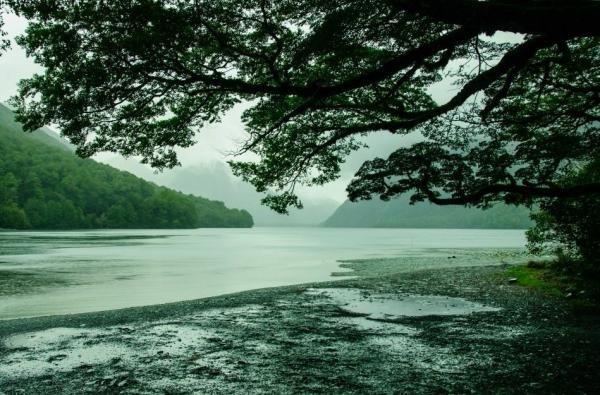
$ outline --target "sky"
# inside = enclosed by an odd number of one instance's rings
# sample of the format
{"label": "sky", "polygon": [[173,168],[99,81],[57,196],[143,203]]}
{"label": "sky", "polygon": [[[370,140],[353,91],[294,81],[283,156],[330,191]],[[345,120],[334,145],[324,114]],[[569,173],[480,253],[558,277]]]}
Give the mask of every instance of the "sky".
{"label": "sky", "polygon": [[[224,115],[220,123],[206,126],[196,134],[197,144],[192,147],[178,150],[179,159],[183,167],[201,166],[215,161],[222,162],[233,158],[230,153],[236,150],[245,137],[244,126],[240,119],[241,113],[248,104],[240,104]],[[369,135],[365,141],[370,148],[360,150],[349,156],[346,162],[342,167],[341,177],[338,181],[322,186],[309,188],[303,187],[298,189],[300,195],[306,198],[320,199],[325,198],[343,202],[346,197],[345,187],[363,162],[376,156],[385,157],[401,146],[409,144],[418,140],[418,135],[399,136],[384,132]],[[5,16],[5,30],[13,41],[10,49],[0,56],[0,102],[5,102],[12,96],[16,94],[18,81],[44,70],[25,55],[25,51],[14,42],[14,37],[23,33],[26,26],[26,20],[9,14]],[[141,176],[147,173],[136,158],[124,158],[112,153],[102,153],[96,155],[95,159]],[[436,100],[442,101],[450,97],[456,89],[448,82],[443,82],[433,89],[432,94]]]}

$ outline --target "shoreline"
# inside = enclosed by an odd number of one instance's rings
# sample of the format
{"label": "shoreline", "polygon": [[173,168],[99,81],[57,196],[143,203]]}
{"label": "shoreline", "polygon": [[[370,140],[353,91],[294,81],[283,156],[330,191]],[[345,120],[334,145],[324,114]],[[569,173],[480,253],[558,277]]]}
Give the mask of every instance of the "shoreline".
{"label": "shoreline", "polygon": [[[83,392],[146,393],[194,393],[335,392],[346,393],[515,392],[515,388],[531,393],[558,392],[598,392],[600,384],[595,368],[600,365],[600,320],[598,316],[581,314],[573,311],[565,300],[550,297],[507,283],[506,265],[443,268],[393,273],[394,262],[356,261],[347,264],[354,269],[355,277],[334,281],[253,290],[189,301],[92,313],[0,321],[0,386],[8,393],[79,393]],[[395,309],[406,305],[416,305],[407,316],[395,314]],[[436,314],[424,315],[419,311],[422,307],[437,310]]]}
{"label": "shoreline", "polygon": [[[149,303],[114,305],[109,303],[106,307],[87,311],[76,308],[69,308],[62,311],[40,314],[35,313],[27,316],[14,315],[10,317],[1,316],[0,323],[13,320],[58,317],[64,317],[81,314],[95,313],[99,314],[112,311],[135,308],[149,308],[165,304],[170,305],[183,302],[188,302],[221,296],[231,295],[243,292],[256,291],[266,288],[272,288],[302,286],[324,282],[339,281],[351,276],[372,276],[429,269],[441,269],[449,267],[465,267],[507,263],[518,263],[528,258],[523,248],[517,247],[504,247],[488,248],[484,247],[444,248],[435,247],[431,248],[422,248],[397,256],[385,256],[377,258],[342,259],[336,260],[327,271],[328,276],[321,279],[297,282],[286,281],[282,284],[264,285],[253,288],[242,289],[175,300],[160,301]],[[70,288],[69,279],[61,277],[60,273],[44,272],[36,273],[30,270],[11,269],[2,271],[0,267],[0,296],[15,297],[22,296],[26,298],[31,295],[35,298],[43,297],[46,291],[52,291],[54,287]],[[365,270],[364,262],[376,263],[376,268],[369,267]],[[28,293],[20,293],[24,289]],[[37,300],[33,299],[34,305]],[[43,291],[38,293],[37,289]]]}
{"label": "shoreline", "polygon": [[185,314],[199,309],[225,307],[233,307],[238,304],[261,298],[268,294],[269,296],[289,293],[309,287],[316,287],[322,284],[333,285],[345,280],[331,280],[333,281],[318,282],[259,288],[201,298],[164,303],[78,313],[0,319],[0,341],[5,337],[22,331],[39,330],[55,326],[54,324],[76,325],[87,324],[91,326],[115,325],[125,322],[133,322],[150,319],[158,319],[171,316],[174,311],[178,314]]}

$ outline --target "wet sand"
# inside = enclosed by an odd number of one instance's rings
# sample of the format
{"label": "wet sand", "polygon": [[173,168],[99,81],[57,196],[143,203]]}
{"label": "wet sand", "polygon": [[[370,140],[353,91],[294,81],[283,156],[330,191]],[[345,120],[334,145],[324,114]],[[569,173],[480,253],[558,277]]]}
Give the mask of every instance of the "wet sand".
{"label": "wet sand", "polygon": [[550,298],[507,283],[504,265],[400,271],[405,262],[392,259],[344,263],[355,277],[331,282],[265,289],[186,302],[85,314],[0,321],[0,393],[136,393],[383,393],[597,393],[600,389],[600,320],[598,316],[575,311],[566,300]]}

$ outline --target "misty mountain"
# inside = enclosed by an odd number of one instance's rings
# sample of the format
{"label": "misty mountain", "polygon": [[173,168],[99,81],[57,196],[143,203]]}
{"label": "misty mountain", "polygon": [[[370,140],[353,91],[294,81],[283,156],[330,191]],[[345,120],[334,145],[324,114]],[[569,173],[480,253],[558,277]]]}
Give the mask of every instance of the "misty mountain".
{"label": "misty mountain", "polygon": [[460,206],[440,206],[425,202],[420,202],[413,205],[409,205],[409,197],[406,195],[386,202],[378,199],[356,202],[345,201],[325,222],[323,226],[332,227],[350,227],[429,228],[486,228],[509,229],[524,229],[530,227],[529,210],[523,207],[510,206],[499,204],[489,209],[485,210]]}
{"label": "misty mountain", "polygon": [[186,228],[209,227],[249,227],[253,224],[251,215],[243,210],[229,209],[221,202],[181,193],[144,180],[129,173],[89,159],[81,159],[74,154],[72,147],[51,131],[44,128],[32,133],[24,133],[20,124],[15,122],[13,112],[0,104],[0,228],[25,229],[135,228]]}
{"label": "misty mountain", "polygon": [[280,215],[259,203],[263,195],[255,191],[252,186],[233,177],[227,165],[221,162],[213,162],[202,166],[184,167],[167,170],[162,173],[152,174],[148,171],[143,177],[150,179],[155,182],[185,193],[189,193],[223,201],[229,206],[243,208],[251,213],[256,225],[271,226],[312,226],[322,224],[336,209],[340,204],[330,199],[316,199],[301,196],[304,206],[303,210],[290,210],[290,215]]}

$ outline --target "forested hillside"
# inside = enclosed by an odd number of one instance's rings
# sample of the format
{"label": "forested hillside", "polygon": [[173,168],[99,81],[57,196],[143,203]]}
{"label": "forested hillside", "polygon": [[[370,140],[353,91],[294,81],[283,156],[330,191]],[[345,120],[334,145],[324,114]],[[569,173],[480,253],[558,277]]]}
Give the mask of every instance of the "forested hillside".
{"label": "forested hillside", "polygon": [[303,209],[290,210],[289,215],[282,215],[261,204],[260,200],[264,195],[257,192],[250,184],[242,182],[239,178],[233,177],[227,165],[222,162],[213,162],[213,163],[175,168],[156,174],[152,173],[148,168],[142,168],[148,173],[134,173],[157,183],[179,191],[207,197],[211,199],[220,200],[233,207],[243,207],[251,213],[255,223],[260,226],[315,226],[324,222],[335,210],[339,206],[338,202],[325,198],[317,199],[302,195]]}
{"label": "forested hillside", "polygon": [[32,134],[24,134],[19,124],[14,122],[13,112],[0,104],[0,228],[17,229],[69,229],[92,228],[186,228],[209,227],[250,227],[254,224],[251,215],[244,210],[229,209],[223,203],[181,193],[150,183],[131,174],[91,160],[78,158],[67,145],[49,131],[42,129]]}
{"label": "forested hillside", "polygon": [[517,207],[500,204],[486,210],[456,206],[439,206],[426,202],[422,202],[410,205],[407,197],[401,197],[387,202],[377,199],[354,203],[347,201],[341,205],[331,217],[323,225],[333,227],[387,227],[410,228],[475,228],[522,229],[529,228],[531,224],[529,216],[529,210],[523,207]]}

